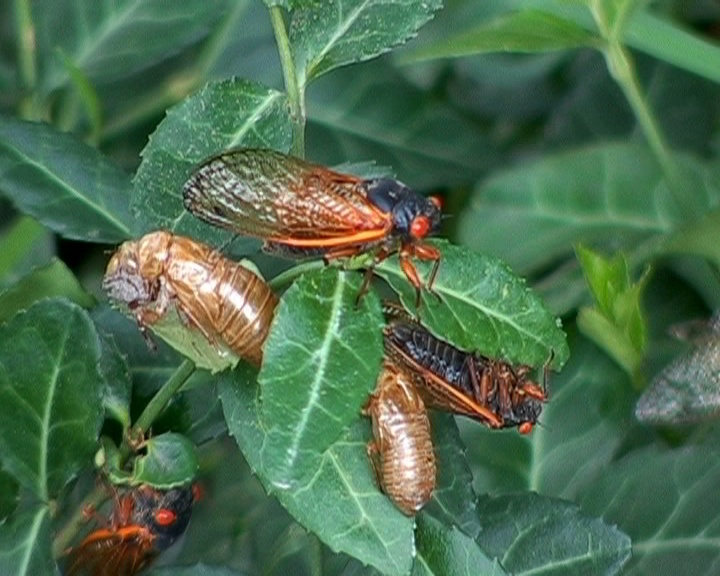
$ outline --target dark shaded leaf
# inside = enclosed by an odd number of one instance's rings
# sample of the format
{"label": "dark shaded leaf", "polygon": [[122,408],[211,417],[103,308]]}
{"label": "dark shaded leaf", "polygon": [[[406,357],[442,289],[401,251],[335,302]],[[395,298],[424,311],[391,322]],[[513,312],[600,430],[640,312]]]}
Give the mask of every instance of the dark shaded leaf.
{"label": "dark shaded leaf", "polygon": [[103,333],[99,331],[101,347],[101,357],[99,368],[106,384],[103,402],[106,412],[125,428],[130,427],[130,404],[132,383],[126,358],[122,354],[111,333]]}
{"label": "dark shaded leaf", "polygon": [[25,309],[38,300],[51,297],[63,297],[85,308],[91,308],[95,303],[95,299],[85,291],[74,275],[61,260],[54,258],[49,264],[35,269],[27,276],[11,287],[0,294],[0,322],[4,322],[17,312]]}
{"label": "dark shaded leaf", "polygon": [[4,520],[9,515],[14,511],[17,505],[18,501],[19,485],[11,475],[0,469],[0,521]]}
{"label": "dark shaded leaf", "polygon": [[361,282],[360,275],[330,267],[302,276],[283,296],[276,313],[264,350],[264,363],[259,375],[262,401],[262,423],[267,435],[261,454],[263,466],[274,483],[286,487],[313,474],[326,451],[357,418],[375,383],[383,353],[382,334],[382,315],[378,298],[374,293],[367,294],[357,309],[356,302]]}
{"label": "dark shaded leaf", "polygon": [[[442,251],[442,258],[433,289],[441,297],[441,301],[426,290],[422,290],[422,303],[419,313],[423,323],[437,335],[468,351],[478,351],[487,356],[542,367],[554,353],[552,367],[561,367],[568,358],[569,352],[565,335],[560,326],[560,321],[551,315],[537,295],[502,262],[496,259],[475,253],[442,240],[436,240],[431,243]],[[415,311],[415,290],[399,267],[397,258],[391,258],[377,267],[377,273],[389,282],[408,310]],[[423,283],[427,280],[430,268],[428,264],[415,261]]]}
{"label": "dark shaded leaf", "polygon": [[335,0],[331,2],[316,2],[293,11],[290,29],[290,41],[293,46],[301,83],[306,84],[315,78],[337,67],[373,58],[414,37],[421,26],[431,19],[434,12],[442,7],[441,0],[418,1],[380,0],[370,2],[363,0]]}
{"label": "dark shaded leaf", "polygon": [[135,230],[135,221],[127,207],[131,186],[129,177],[98,152],[69,134],[59,132],[46,124],[26,122],[7,118],[0,118],[0,188],[20,210],[33,216],[63,237],[91,242],[114,243],[129,238]]}
{"label": "dark shaded leaf", "polygon": [[220,566],[212,566],[204,564],[196,564],[191,566],[177,566],[159,567],[154,569],[149,572],[149,576],[242,576],[248,573]]}
{"label": "dark shaded leaf", "polygon": [[497,561],[490,558],[483,552],[474,540],[454,527],[447,527],[427,513],[422,512],[417,518],[416,538],[417,544],[417,554],[411,574],[415,576],[472,576],[480,574],[490,576],[502,576],[506,574]]}
{"label": "dark shaded leaf", "polygon": [[483,521],[483,530],[477,540],[489,556],[497,558],[506,570],[515,575],[544,573],[556,575],[597,574],[616,574],[631,556],[631,540],[618,529],[605,523],[601,520],[586,516],[575,504],[531,493],[482,498],[479,503],[480,514]]}
{"label": "dark shaded leaf", "polygon": [[231,148],[242,147],[264,147],[286,151],[290,146],[291,130],[284,94],[248,81],[234,79],[211,83],[168,111],[166,117],[156,129],[142,153],[143,159],[134,179],[134,190],[131,202],[133,211],[140,220],[142,233],[162,228],[181,234],[189,235],[217,245],[230,238],[230,234],[211,228],[184,210],[182,198],[182,188],[195,166],[208,157]]}
{"label": "dark shaded leaf", "polygon": [[22,485],[44,501],[54,497],[79,470],[90,463],[95,449],[102,418],[103,381],[98,369],[100,345],[92,323],[86,313],[75,305],[63,300],[42,300],[0,327],[0,460]]}
{"label": "dark shaded leaf", "polygon": [[579,502],[586,513],[603,516],[608,522],[614,522],[633,539],[633,557],[622,574],[635,575],[652,574],[658,576],[681,574],[714,574],[720,561],[720,551],[717,545],[719,531],[717,519],[720,514],[720,500],[716,496],[720,473],[720,455],[714,446],[689,446],[676,450],[663,450],[653,447],[633,452],[621,460],[605,468],[604,473],[597,481],[581,493]]}
{"label": "dark shaded leaf", "polygon": [[407,574],[411,568],[413,549],[413,520],[402,515],[386,497],[377,489],[366,453],[366,443],[369,436],[368,423],[358,420],[345,435],[318,458],[315,475],[303,484],[283,489],[275,485],[262,465],[261,450],[266,440],[266,432],[260,421],[259,389],[255,386],[252,371],[241,364],[236,371],[219,375],[219,388],[229,430],[234,437],[251,467],[264,485],[302,525],[313,532],[334,551],[344,552],[389,574]]}
{"label": "dark shaded leaf", "polygon": [[16,280],[13,276],[22,274],[21,268],[23,264],[49,233],[42,225],[32,218],[23,216],[17,216],[0,240],[0,289],[11,284]]}
{"label": "dark shaded leaf", "polygon": [[13,517],[0,525],[0,573],[15,576],[44,576],[59,575],[59,571],[51,555],[51,536],[49,508],[41,503],[17,511]]}

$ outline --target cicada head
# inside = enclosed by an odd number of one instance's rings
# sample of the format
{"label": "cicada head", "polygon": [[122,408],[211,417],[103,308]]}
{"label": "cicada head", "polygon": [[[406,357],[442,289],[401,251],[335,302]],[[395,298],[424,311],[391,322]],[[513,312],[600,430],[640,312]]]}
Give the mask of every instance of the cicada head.
{"label": "cicada head", "polygon": [[399,181],[389,178],[383,178],[368,181],[367,186],[368,199],[381,211],[392,214],[393,226],[393,234],[407,240],[418,240],[439,232],[441,224],[441,211],[440,204],[435,198],[427,198],[417,193]]}
{"label": "cicada head", "polygon": [[154,292],[159,277],[163,272],[172,237],[168,232],[158,231],[147,235],[138,240],[127,241],[121,245],[112,257],[107,267],[103,281],[103,288],[111,299],[126,304],[131,307],[152,301],[155,296]]}
{"label": "cicada head", "polygon": [[194,499],[193,489],[189,487],[178,488],[165,491],[156,490],[147,486],[141,486],[134,495],[134,504],[132,516],[132,523],[147,527],[154,538],[153,543],[154,552],[158,553],[170,547],[185,531],[190,521]]}

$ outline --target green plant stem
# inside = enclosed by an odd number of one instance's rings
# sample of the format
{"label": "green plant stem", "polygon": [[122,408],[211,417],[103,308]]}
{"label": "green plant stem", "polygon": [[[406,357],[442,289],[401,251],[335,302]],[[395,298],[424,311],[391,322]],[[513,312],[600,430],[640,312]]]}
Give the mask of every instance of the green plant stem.
{"label": "green plant stem", "polygon": [[313,260],[299,264],[283,272],[268,282],[269,286],[274,289],[279,288],[292,282],[296,278],[308,271],[323,268],[326,264],[321,260]]}
{"label": "green plant stem", "polygon": [[18,69],[23,88],[28,91],[28,95],[21,107],[22,114],[25,118],[38,119],[38,104],[35,92],[37,78],[35,54],[36,42],[30,0],[14,0],[14,8],[15,24],[17,31]]}
{"label": "green plant stem", "polygon": [[282,10],[279,6],[272,6],[269,10],[272,24],[280,57],[289,104],[293,130],[292,153],[299,157],[304,157],[304,133],[306,117],[304,99],[304,90],[299,83]]}
{"label": "green plant stem", "polygon": [[[129,437],[134,438],[143,437],[152,423],[162,411],[170,400],[180,389],[195,371],[195,364],[190,360],[186,359],[175,371],[147,405],[131,430]],[[107,486],[98,485],[81,503],[67,522],[58,532],[53,542],[53,554],[56,558],[62,555],[86,520],[84,512],[89,507],[95,510],[108,496]],[[127,437],[123,442],[120,449],[120,466],[122,467],[133,452]]]}
{"label": "green plant stem", "polygon": [[[141,437],[145,435],[152,423],[159,415],[171,399],[181,388],[194,372],[196,368],[192,360],[186,359],[175,371],[167,381],[154,396],[146,406],[134,425],[131,432],[131,437]],[[127,458],[123,452],[121,447],[121,457]]]}
{"label": "green plant stem", "polygon": [[677,207],[685,217],[690,217],[683,193],[683,185],[679,170],[659,125],[643,92],[630,54],[621,42],[624,26],[629,19],[631,3],[627,2],[618,7],[619,11],[612,22],[607,13],[603,0],[595,0],[592,4],[592,13],[597,26],[607,43],[605,53],[610,73],[620,87],[629,103],[646,138],[650,147],[657,159]]}

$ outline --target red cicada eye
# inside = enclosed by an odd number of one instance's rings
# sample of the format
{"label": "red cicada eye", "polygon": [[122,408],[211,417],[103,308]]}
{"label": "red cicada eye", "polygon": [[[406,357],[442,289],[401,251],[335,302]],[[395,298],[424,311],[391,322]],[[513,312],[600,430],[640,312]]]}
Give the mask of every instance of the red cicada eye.
{"label": "red cicada eye", "polygon": [[441,197],[437,196],[429,196],[428,199],[438,210],[442,210],[443,206],[443,200]]}
{"label": "red cicada eye", "polygon": [[524,422],[519,425],[518,430],[520,434],[526,435],[533,431],[533,423],[529,422]]}
{"label": "red cicada eye", "polygon": [[156,523],[160,526],[169,526],[173,524],[176,520],[177,516],[172,510],[161,508],[155,512],[154,517]]}
{"label": "red cicada eye", "polygon": [[430,230],[430,221],[428,217],[424,215],[420,215],[415,217],[412,221],[410,228],[410,233],[413,238],[423,238],[427,235]]}

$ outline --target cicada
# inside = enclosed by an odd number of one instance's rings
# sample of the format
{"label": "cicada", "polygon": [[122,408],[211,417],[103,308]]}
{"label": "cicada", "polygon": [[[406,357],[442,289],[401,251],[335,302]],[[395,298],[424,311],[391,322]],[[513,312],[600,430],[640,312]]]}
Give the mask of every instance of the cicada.
{"label": "cicada", "polygon": [[439,199],[423,197],[402,183],[392,178],[366,179],[338,172],[268,149],[239,149],[220,154],[205,161],[184,185],[184,206],[202,220],[243,235],[253,236],[264,240],[266,251],[290,257],[304,257],[323,256],[327,261],[373,251],[375,260],[370,267],[361,291],[367,289],[373,266],[398,251],[401,269],[418,292],[418,302],[423,285],[412,261],[412,257],[434,262],[426,285],[431,291],[438,269],[441,255],[437,249],[422,241],[439,230],[442,218]]}
{"label": "cicada", "polygon": [[199,242],[164,231],[156,231],[136,240],[123,243],[109,262],[103,282],[103,287],[112,299],[126,304],[142,330],[158,322],[173,306],[186,325],[200,331],[209,342],[215,345],[220,341],[241,357],[256,365],[262,362],[262,348],[278,301],[277,297],[263,280],[249,269],[226,258],[218,252]]}
{"label": "cicada", "polygon": [[546,392],[547,364],[542,387],[531,379],[532,367],[525,365],[512,365],[508,362],[464,351],[430,333],[424,326],[404,315],[397,315],[396,309],[386,307],[386,312],[391,311],[391,318],[384,331],[384,344],[387,355],[392,361],[413,376],[413,381],[429,407],[466,416],[479,421],[491,428],[517,427],[520,433],[529,433],[538,419],[547,396]]}
{"label": "cicada", "polygon": [[66,573],[70,576],[80,575],[97,576],[133,576],[153,561],[157,555],[171,546],[186,530],[190,521],[195,491],[191,486],[162,491],[144,485],[130,491],[121,497],[115,494],[115,504],[106,526],[95,529],[75,548],[69,551]]}
{"label": "cicada", "polygon": [[431,437],[430,422],[422,399],[417,392],[411,378],[390,363],[385,361],[374,392],[370,397],[363,412],[372,419],[373,438],[368,445],[368,454],[382,489],[404,514],[413,515],[423,507],[431,497],[436,485],[436,466]]}

